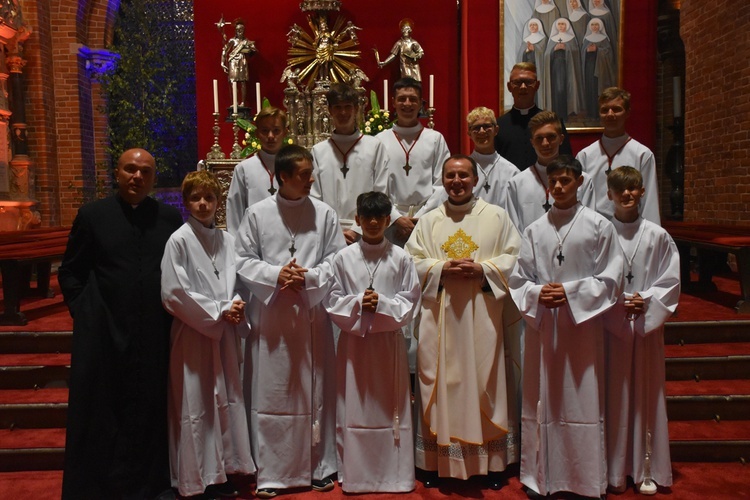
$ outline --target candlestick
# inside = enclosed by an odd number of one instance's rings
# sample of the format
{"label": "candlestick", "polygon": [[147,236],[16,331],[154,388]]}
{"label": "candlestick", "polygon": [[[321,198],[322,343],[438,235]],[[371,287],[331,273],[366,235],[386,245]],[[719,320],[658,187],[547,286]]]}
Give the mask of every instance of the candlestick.
{"label": "candlestick", "polygon": [[679,76],[673,78],[673,117],[677,118],[681,117],[681,80]]}
{"label": "candlestick", "polygon": [[234,109],[235,107],[235,112],[232,116],[233,124],[233,131],[234,141],[232,149],[230,156],[231,159],[241,159],[242,148],[239,143],[238,138],[240,128],[237,123],[238,115],[236,112],[236,102],[235,100]]}
{"label": "candlestick", "polygon": [[382,109],[387,110],[389,109],[388,96],[388,81],[386,78],[383,82],[384,101],[383,104]]}
{"label": "candlestick", "polygon": [[261,96],[260,83],[256,81],[256,114],[260,112],[262,104],[261,100]]}
{"label": "candlestick", "polygon": [[[217,111],[213,113],[214,121],[213,129],[214,141],[210,151],[207,155],[207,159],[224,159],[225,155],[221,148],[219,144],[219,135],[220,131],[219,120],[219,112]],[[216,83],[216,80],[213,81]]]}
{"label": "candlestick", "polygon": [[237,115],[238,110],[237,109],[237,82],[233,80],[232,84],[233,102],[233,115]]}
{"label": "candlestick", "polygon": [[218,97],[218,82],[215,78],[213,81],[213,90],[214,110],[214,114],[216,114],[219,112]]}
{"label": "candlestick", "polygon": [[435,122],[434,124],[434,118],[435,108],[430,106],[427,110],[428,121],[427,125],[429,129],[434,129]]}
{"label": "candlestick", "polygon": [[434,107],[434,75],[431,74],[429,77],[429,107],[432,108]]}

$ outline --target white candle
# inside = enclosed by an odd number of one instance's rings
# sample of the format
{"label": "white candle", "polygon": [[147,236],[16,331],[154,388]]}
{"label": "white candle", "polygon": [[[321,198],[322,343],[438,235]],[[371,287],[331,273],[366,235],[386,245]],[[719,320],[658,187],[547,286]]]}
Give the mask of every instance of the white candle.
{"label": "white candle", "polygon": [[680,77],[673,77],[673,117],[676,118],[681,117],[681,81]]}
{"label": "white candle", "polygon": [[215,78],[213,81],[213,93],[214,109],[214,113],[217,114],[219,113],[218,94],[218,82]]}
{"label": "white candle", "polygon": [[386,78],[383,82],[384,101],[383,104],[382,109],[387,110],[389,109],[388,96],[388,81]]}
{"label": "white candle", "polygon": [[434,75],[431,74],[429,77],[429,107],[432,108],[434,107]]}
{"label": "white candle", "polygon": [[237,82],[233,80],[232,84],[233,104],[233,113],[237,115]]}
{"label": "white candle", "polygon": [[260,112],[261,110],[261,96],[260,83],[256,81],[256,114]]}

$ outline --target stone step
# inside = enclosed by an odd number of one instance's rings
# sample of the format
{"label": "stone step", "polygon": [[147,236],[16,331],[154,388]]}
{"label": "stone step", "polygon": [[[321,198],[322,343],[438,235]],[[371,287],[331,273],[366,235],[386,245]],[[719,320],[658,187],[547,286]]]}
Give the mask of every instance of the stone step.
{"label": "stone step", "polygon": [[59,389],[17,390],[0,390],[0,430],[36,429],[49,428],[65,428],[67,420],[68,389]]}
{"label": "stone step", "polygon": [[704,321],[682,322],[669,322],[665,324],[664,340],[666,345],[675,344],[712,343],[737,342],[750,342],[750,321],[746,320],[737,320],[735,321]]}
{"label": "stone step", "polygon": [[750,395],[695,395],[693,396],[667,396],[667,413],[670,420],[745,420],[750,417]]}
{"label": "stone step", "polygon": [[750,420],[690,421],[684,420],[682,421],[670,421],[669,426],[671,458],[673,462],[738,462],[746,463],[750,458]]}
{"label": "stone step", "polygon": [[35,470],[62,470],[64,461],[65,435],[65,428],[52,428],[50,429],[0,429],[0,471],[5,472]]}
{"label": "stone step", "polygon": [[28,389],[52,387],[65,387],[69,379],[71,355],[67,353],[51,354],[0,354],[0,390],[9,389]]}

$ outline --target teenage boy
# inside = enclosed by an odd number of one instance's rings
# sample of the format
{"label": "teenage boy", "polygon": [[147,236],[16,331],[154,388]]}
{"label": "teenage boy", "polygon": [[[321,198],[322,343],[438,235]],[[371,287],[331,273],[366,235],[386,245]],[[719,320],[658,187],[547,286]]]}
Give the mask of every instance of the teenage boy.
{"label": "teenage boy", "polygon": [[388,166],[388,192],[400,214],[387,233],[387,237],[402,247],[413,230],[418,217],[440,204],[436,198],[434,207],[424,206],[435,190],[441,186],[441,166],[450,154],[446,143],[442,135],[433,129],[425,128],[419,121],[419,112],[422,107],[422,87],[420,82],[410,78],[403,78],[394,83],[393,104],[397,114],[397,120],[392,128],[381,133],[377,137],[385,147],[389,159]]}
{"label": "teenage boy", "polygon": [[332,84],[326,95],[329,111],[334,127],[331,137],[315,145],[312,150],[315,181],[310,194],[331,206],[337,213],[347,244],[355,242],[358,237],[355,229],[356,201],[359,194],[371,191],[387,192],[388,160],[384,147],[375,137],[364,135],[357,127],[356,120],[359,113],[359,94],[352,86],[341,83]]}
{"label": "teenage boy", "polygon": [[361,240],[339,252],[332,261],[336,280],[327,302],[327,309],[332,320],[342,330],[337,349],[337,442],[340,468],[339,475],[343,491],[349,493],[388,492],[407,492],[413,490],[415,485],[410,383],[403,327],[409,324],[416,314],[420,299],[420,285],[413,262],[405,251],[383,237],[390,223],[391,203],[387,195],[379,192],[369,192],[358,195],[356,221],[363,231]]}
{"label": "teenage boy", "polygon": [[604,132],[601,138],[578,153],[577,157],[584,169],[593,179],[596,201],[596,211],[611,220],[613,216],[613,206],[607,196],[607,177],[614,167],[628,164],[641,172],[645,193],[641,200],[639,211],[643,218],[660,225],[659,206],[655,159],[654,155],[647,147],[630,137],[626,131],[626,123],[630,115],[631,94],[622,88],[611,87],[604,90],[599,97],[599,113]]}
{"label": "teenage boy", "polygon": [[234,170],[226,202],[226,222],[228,232],[235,235],[247,208],[257,202],[275,194],[279,187],[275,180],[274,171],[275,156],[283,145],[283,140],[288,133],[286,112],[274,107],[265,107],[255,116],[256,135],[262,148],[252,156],[237,164]]}
{"label": "teenage boy", "polygon": [[533,494],[546,495],[561,491],[597,498],[605,494],[607,487],[605,435],[605,388],[604,313],[616,302],[621,290],[623,258],[614,228],[607,219],[577,201],[577,191],[583,181],[581,163],[566,155],[558,158],[547,167],[549,187],[554,204],[549,212],[526,228],[519,258],[510,280],[511,293],[526,322],[524,344],[521,464],[520,480]]}
{"label": "teenage boy", "polygon": [[[523,233],[526,227],[549,211],[552,206],[550,198],[551,194],[547,182],[547,173],[546,168],[559,156],[560,148],[564,138],[562,124],[558,116],[553,111],[540,111],[529,121],[529,128],[531,132],[531,144],[536,152],[537,158],[536,163],[513,178],[508,183],[505,207],[519,232]],[[579,188],[577,198],[585,206],[594,208],[594,191],[591,179],[588,175],[584,173]]]}
{"label": "teenage boy", "polygon": [[664,385],[665,381],[663,325],[676,309],[680,292],[680,268],[677,248],[668,233],[658,225],[643,218],[639,213],[639,203],[646,194],[640,172],[633,167],[623,166],[612,171],[607,178],[608,195],[614,206],[614,224],[625,259],[624,289],[616,305],[607,314],[610,333],[607,337],[607,415],[608,477],[610,488],[615,491],[625,491],[629,475],[633,479],[641,494],[653,494],[657,492],[656,483],[666,488],[672,484],[672,478]]}
{"label": "teenage boy", "polygon": [[255,204],[248,209],[237,234],[237,272],[240,280],[252,295],[248,308],[252,331],[246,342],[246,359],[243,386],[250,425],[253,456],[258,467],[256,497],[274,498],[277,489],[311,486],[318,491],[328,491],[334,487],[330,476],[336,473],[335,426],[335,365],[332,326],[322,303],[333,282],[331,263],[334,254],[345,246],[336,213],[331,207],[309,196],[313,170],[311,154],[302,146],[290,145],[280,149],[275,162],[275,174],[280,190],[273,196]]}

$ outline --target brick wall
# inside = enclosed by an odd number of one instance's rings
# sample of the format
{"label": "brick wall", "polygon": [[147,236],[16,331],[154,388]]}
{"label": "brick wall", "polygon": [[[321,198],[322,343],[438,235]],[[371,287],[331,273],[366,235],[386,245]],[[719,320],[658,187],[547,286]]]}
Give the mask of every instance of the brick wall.
{"label": "brick wall", "polygon": [[750,23],[750,8],[746,3],[726,0],[707,2],[700,0],[682,0],[681,5],[681,34],[686,51],[685,112],[685,220],[744,225],[750,225],[750,121],[750,65],[747,61],[750,56],[750,39],[747,35],[747,27]]}

